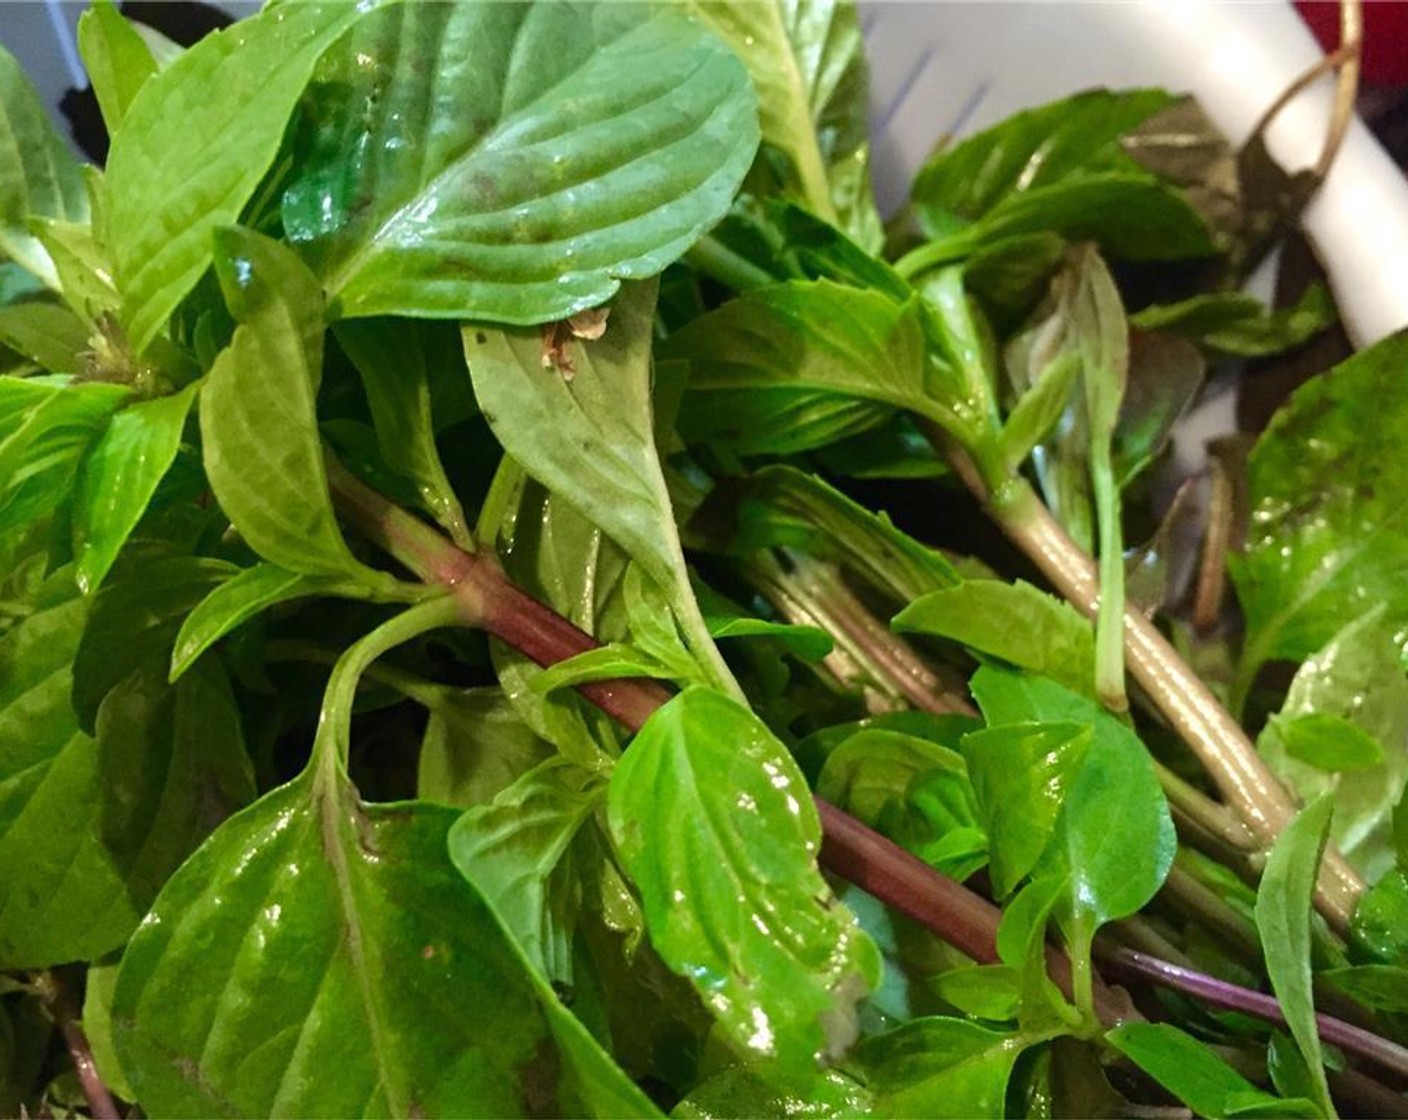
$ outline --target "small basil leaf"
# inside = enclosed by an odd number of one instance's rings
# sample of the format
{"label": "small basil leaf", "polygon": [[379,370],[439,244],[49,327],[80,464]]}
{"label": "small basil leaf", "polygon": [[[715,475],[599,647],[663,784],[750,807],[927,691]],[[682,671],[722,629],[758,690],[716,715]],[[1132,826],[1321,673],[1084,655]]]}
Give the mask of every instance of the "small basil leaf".
{"label": "small basil leaf", "polygon": [[934,1017],[917,1019],[883,1035],[866,1039],[858,1049],[857,1060],[865,1071],[867,1086],[875,1096],[876,1113],[886,1116],[964,1120],[968,1118],[999,1118],[1005,1115],[1006,1090],[1014,1065],[1028,1043],[1022,1035],[994,1031],[960,1019]]}
{"label": "small basil leaf", "polygon": [[1200,1116],[1215,1120],[1230,1116],[1233,1100],[1242,1106],[1254,1099],[1270,1102],[1276,1099],[1262,1092],[1204,1045],[1176,1027],[1163,1023],[1129,1022],[1106,1033],[1106,1040],[1162,1086]]}
{"label": "small basil leaf", "polygon": [[147,43],[110,0],[101,0],[79,16],[76,43],[109,136],[116,134],[132,102],[146,80],[157,72],[157,64]]}

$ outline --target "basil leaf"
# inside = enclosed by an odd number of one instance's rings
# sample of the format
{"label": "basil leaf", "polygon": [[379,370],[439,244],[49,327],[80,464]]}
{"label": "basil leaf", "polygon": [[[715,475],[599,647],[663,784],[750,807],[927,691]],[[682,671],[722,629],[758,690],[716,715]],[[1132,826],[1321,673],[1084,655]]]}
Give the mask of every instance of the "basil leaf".
{"label": "basil leaf", "polygon": [[1268,658],[1304,659],[1326,644],[1345,623],[1382,603],[1391,626],[1408,621],[1408,585],[1399,577],[1408,566],[1408,495],[1393,462],[1402,422],[1408,422],[1408,395],[1400,375],[1408,360],[1408,332],[1400,332],[1363,351],[1299,389],[1259,439],[1250,457],[1251,528],[1244,555],[1230,557],[1231,569],[1248,624],[1241,674],[1247,680]]}
{"label": "basil leaf", "polygon": [[113,137],[106,173],[108,229],[128,336],[137,353],[145,349],[213,261],[213,232],[237,221],[279,149],[288,119],[321,53],[365,13],[361,5],[307,3],[283,11],[267,10],[229,29],[209,35],[146,82],[129,107],[122,126]]}
{"label": "basil leaf", "polygon": [[1408,967],[1368,964],[1324,970],[1318,974],[1318,978],[1363,1005],[1375,1010],[1402,1013],[1408,1012]]}
{"label": "basil leaf", "polygon": [[[285,1112],[441,1116],[475,1114],[521,1116],[547,1109],[573,1112],[593,1110],[573,1078],[552,1078],[553,1028],[528,973],[487,907],[451,865],[444,842],[455,812],[418,803],[374,807],[316,790],[306,777],[274,791],[224,825],[170,881],[124,953],[112,1010],[118,1055],[137,1094],[154,1113],[254,1116]],[[287,960],[321,962],[317,968],[288,971]],[[268,1059],[251,1066],[247,1058],[255,1050]],[[635,1092],[623,1086],[617,1108]]]}
{"label": "basil leaf", "polygon": [[1005,1097],[1012,1069],[1028,1042],[1022,1035],[994,1031],[960,1019],[934,1017],[917,1019],[885,1034],[864,1040],[856,1056],[865,1071],[867,1086],[875,1096],[875,1113],[891,1117],[926,1117],[941,1120],[965,1120],[969,1118],[999,1118],[1005,1115]]}
{"label": "basil leaf", "polygon": [[639,890],[653,946],[670,967],[690,979],[736,1049],[750,1057],[774,1059],[797,1074],[815,1069],[817,1056],[844,1052],[856,1035],[854,1003],[879,980],[879,952],[835,899],[815,864],[821,829],[802,777],[783,746],[751,712],[717,693],[695,688],[678,695],[651,716],[613,771],[608,799],[608,818],[615,847]]}
{"label": "basil leaf", "polygon": [[390,578],[356,562],[340,534],[330,498],[317,423],[315,398],[321,373],[323,339],[322,296],[316,280],[289,250],[258,234],[231,228],[218,234],[219,272],[226,299],[239,323],[230,346],[222,352],[204,382],[200,413],[205,468],[219,504],[242,535],[264,559],[299,574],[357,578],[373,587],[386,586]]}
{"label": "basil leaf", "polygon": [[1329,831],[1333,802],[1327,795],[1301,811],[1282,833],[1268,857],[1256,899],[1256,922],[1265,956],[1267,972],[1290,1031],[1309,1068],[1317,1104],[1325,1116],[1335,1116],[1326,1079],[1312,993],[1311,947],[1311,912],[1316,876]]}
{"label": "basil leaf", "polygon": [[997,580],[968,580],[955,587],[932,591],[915,600],[891,621],[896,630],[932,635],[957,642],[979,652],[1044,675],[1080,692],[1090,693],[1093,673],[1095,644],[1090,622],[1071,607],[1021,580],[1012,585]]}
{"label": "basil leaf", "polygon": [[179,449],[187,416],[199,388],[196,382],[177,394],[135,404],[117,413],[83,462],[76,487],[73,512],[76,578],[85,595],[95,592],[146,509]]}
{"label": "basil leaf", "polygon": [[717,38],[662,6],[534,4],[395,5],[371,14],[323,60],[315,76],[303,130],[308,153],[283,198],[283,227],[315,267],[342,318],[391,313],[527,325],[566,317],[611,298],[622,279],[643,279],[661,271],[722,216],[757,147],[756,103],[741,64]]}
{"label": "basil leaf", "polygon": [[576,880],[567,853],[576,834],[588,821],[606,795],[606,776],[600,771],[586,771],[558,755],[527,773],[497,795],[492,804],[469,809],[449,830],[449,855],[460,872],[482,894],[535,969],[548,980],[571,985],[573,942]]}
{"label": "basil leaf", "polygon": [[963,758],[954,750],[915,736],[879,727],[861,729],[846,738],[828,753],[816,782],[817,794],[874,827],[883,820],[887,812],[902,807],[913,780],[931,771],[941,770],[967,777]]}
{"label": "basil leaf", "polygon": [[1337,318],[1334,304],[1324,284],[1311,284],[1295,305],[1271,311],[1254,297],[1238,291],[1200,294],[1172,304],[1147,306],[1129,317],[1131,325],[1141,331],[1162,331],[1190,339],[1214,353],[1246,357],[1268,356],[1296,347],[1333,325]]}
{"label": "basil leaf", "polygon": [[13,55],[0,46],[0,253],[21,265],[51,288],[56,286],[56,274],[48,254],[27,227],[30,217],[60,218],[81,221],[87,217],[88,205],[80,171],[68,146],[52,124],[46,108]]}
{"label": "basil leaf", "polygon": [[1384,607],[1378,606],[1348,623],[1297,671],[1282,707],[1258,737],[1258,750],[1304,802],[1332,790],[1335,810],[1330,839],[1371,882],[1376,880],[1394,865],[1393,812],[1408,779],[1408,758],[1398,746],[1408,737],[1408,684],[1398,658],[1400,641]]}
{"label": "basil leaf", "polygon": [[1276,1099],[1258,1089],[1205,1046],[1177,1027],[1164,1023],[1128,1022],[1106,1033],[1106,1041],[1197,1114],[1210,1120],[1219,1120],[1232,1114],[1234,1100],[1240,1107],[1254,1099],[1269,1103]]}
{"label": "basil leaf", "polygon": [[1350,944],[1357,959],[1382,962],[1408,967],[1408,873],[1399,868],[1388,872],[1363,895],[1353,917],[1350,932]]}
{"label": "basil leaf", "polygon": [[34,301],[0,309],[0,343],[34,361],[40,368],[54,373],[73,374],[84,372],[83,354],[89,349],[89,332],[83,321],[69,309],[55,304]]}
{"label": "basil leaf", "polygon": [[157,72],[157,64],[145,40],[121,14],[112,0],[101,0],[80,15],[77,30],[78,50],[100,109],[109,137],[116,134],[132,102],[147,79]]}
{"label": "basil leaf", "polygon": [[1036,866],[1049,844],[1073,780],[1083,765],[1094,733],[1090,725],[1072,723],[1021,723],[996,726],[964,736],[962,753],[968,764],[975,800],[988,835],[993,887],[996,898],[1008,897]]}
{"label": "basil leaf", "polygon": [[419,760],[417,792],[420,799],[463,808],[491,803],[498,794],[552,755],[552,748],[526,724],[502,690],[493,687],[461,690],[438,688],[431,691],[417,690],[413,697],[426,706],[429,714]]}

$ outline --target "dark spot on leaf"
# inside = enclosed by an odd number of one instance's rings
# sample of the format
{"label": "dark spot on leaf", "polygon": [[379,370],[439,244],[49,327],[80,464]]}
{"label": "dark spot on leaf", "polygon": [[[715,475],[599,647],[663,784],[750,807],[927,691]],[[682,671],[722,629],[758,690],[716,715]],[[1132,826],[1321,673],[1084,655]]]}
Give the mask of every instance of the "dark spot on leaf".
{"label": "dark spot on leaf", "polygon": [[522,1095],[526,1115],[534,1118],[557,1114],[557,1092],[561,1073],[559,1056],[550,1036],[543,1035],[532,1057],[521,1067]]}
{"label": "dark spot on leaf", "polygon": [[487,342],[487,336],[485,332],[481,331],[477,331],[475,335],[476,342],[481,345],[486,344]]}

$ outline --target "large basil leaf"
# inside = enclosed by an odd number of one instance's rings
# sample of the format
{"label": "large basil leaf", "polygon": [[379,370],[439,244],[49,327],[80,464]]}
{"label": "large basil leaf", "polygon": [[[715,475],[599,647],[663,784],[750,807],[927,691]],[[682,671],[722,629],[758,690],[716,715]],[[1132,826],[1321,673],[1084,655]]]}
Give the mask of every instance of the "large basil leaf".
{"label": "large basil leaf", "polygon": [[[1408,773],[1408,685],[1399,658],[1400,640],[1381,606],[1348,623],[1298,670],[1279,714],[1271,719],[1257,741],[1258,750],[1305,803],[1328,791],[1333,793],[1332,841],[1371,883],[1377,880],[1394,865],[1393,810],[1403,795]],[[1368,765],[1347,770],[1324,752],[1345,748],[1369,752]]]}
{"label": "large basil leaf", "polygon": [[235,222],[279,150],[288,119],[321,53],[365,13],[361,5],[307,3],[281,10],[269,9],[222,32],[209,35],[144,84],[113,139],[106,174],[108,226],[129,337],[137,351],[143,351],[212,262],[212,231]]}
{"label": "large basil leaf", "polygon": [[239,324],[230,346],[220,354],[203,385],[200,413],[205,469],[222,508],[250,545],[266,559],[290,571],[311,575],[352,576],[377,587],[390,578],[368,569],[353,558],[339,530],[330,497],[316,415],[316,395],[321,373],[323,345],[322,297],[317,281],[294,255],[279,244],[252,232],[229,228],[219,233],[219,270],[225,296]]}
{"label": "large basil leaf", "polygon": [[82,463],[75,495],[74,522],[76,577],[85,594],[96,591],[130,533],[134,529],[179,450],[186,419],[198,387],[194,383],[177,394],[136,404],[118,413]]}
{"label": "large basil leaf", "polygon": [[919,302],[897,303],[886,296],[825,281],[795,281],[746,293],[669,337],[661,354],[689,362],[689,388],[678,424],[687,439],[717,441],[743,454],[766,453],[788,454],[817,447],[881,422],[896,409],[948,415],[927,393],[932,363],[926,354]]}
{"label": "large basil leaf", "polygon": [[81,220],[87,217],[88,202],[79,168],[63,138],[55,130],[46,108],[13,55],[0,46],[0,253],[20,264],[52,288],[58,282],[51,258],[28,228],[28,219],[35,217]]}
{"label": "large basil leaf", "polygon": [[692,688],[670,701],[650,718],[616,767],[609,786],[608,811],[612,839],[640,893],[653,946],[671,967],[691,980],[735,1047],[751,1058],[773,1058],[796,1073],[813,1070],[818,1055],[843,1053],[856,1035],[854,1003],[879,981],[879,953],[822,879],[816,865],[821,829],[803,778],[785,748],[749,710],[715,692]]}
{"label": "large basil leaf", "polygon": [[697,9],[742,57],[758,94],[763,141],[788,155],[797,190],[811,211],[841,226],[870,252],[879,251],[883,238],[868,181],[866,98],[867,75],[856,6],[834,0],[764,0],[757,2],[702,0]]}
{"label": "large basil leaf", "polygon": [[550,1024],[526,970],[484,903],[451,865],[444,844],[455,811],[421,804],[361,806],[349,790],[343,797],[315,793],[307,777],[275,791],[223,826],[169,883],[124,953],[114,1001],[113,1022],[119,1059],[145,1108],[156,1114],[220,1116],[314,1115],[515,1116],[587,1110],[583,1098],[557,1076]]}
{"label": "large basil leaf", "polygon": [[755,100],[741,64],[717,38],[663,6],[528,4],[404,4],[371,14],[323,60],[314,78],[302,127],[308,153],[283,200],[284,227],[323,278],[340,316],[388,313],[488,320],[523,325],[563,318],[610,298],[622,279],[649,278],[680,255],[724,214],[758,144]]}
{"label": "large basil leaf", "polygon": [[1324,646],[1346,622],[1382,603],[1391,626],[1408,624],[1408,481],[1396,465],[1401,433],[1408,420],[1408,389],[1401,374],[1408,365],[1408,332],[1401,332],[1360,353],[1300,389],[1274,419],[1253,449],[1248,466],[1252,514],[1245,555],[1231,558],[1231,569],[1248,624],[1242,676],[1246,682],[1268,658],[1302,660]]}

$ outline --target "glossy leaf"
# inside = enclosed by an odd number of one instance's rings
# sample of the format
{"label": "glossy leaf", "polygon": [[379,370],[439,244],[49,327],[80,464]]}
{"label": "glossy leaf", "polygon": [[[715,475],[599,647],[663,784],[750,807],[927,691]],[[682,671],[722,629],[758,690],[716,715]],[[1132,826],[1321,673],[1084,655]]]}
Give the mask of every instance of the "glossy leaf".
{"label": "glossy leaf", "polygon": [[1325,970],[1316,977],[1365,1006],[1377,1010],[1402,1013],[1408,1013],[1408,966],[1400,966],[1369,964]]}
{"label": "glossy leaf", "polygon": [[995,1021],[1015,1019],[1021,999],[1020,979],[1016,970],[1006,965],[973,965],[958,968],[940,974],[932,979],[931,984],[937,993],[946,1001],[962,1012],[973,1017]]}
{"label": "glossy leaf", "polygon": [[253,617],[280,603],[311,596],[364,597],[367,591],[362,585],[338,578],[296,574],[268,563],[259,563],[233,576],[210,591],[186,616],[177,634],[172,652],[170,672],[172,681],[179,678],[209,647]]}
{"label": "glossy leaf", "polygon": [[672,1120],[729,1120],[738,1116],[770,1117],[774,1116],[805,1117],[811,1120],[869,1115],[873,1107],[872,1097],[862,1085],[837,1070],[825,1070],[801,1093],[791,1086],[781,1087],[762,1073],[745,1066],[734,1066],[720,1072],[689,1093],[670,1113]]}
{"label": "glossy leaf", "polygon": [[1073,777],[1082,767],[1093,733],[1089,725],[1070,723],[1020,723],[999,725],[964,736],[963,747],[976,800],[989,837],[989,852],[995,898],[1007,897],[1033,869],[1050,842]]}
{"label": "glossy leaf", "polygon": [[375,587],[389,578],[365,568],[353,558],[339,530],[329,494],[316,413],[316,394],[321,373],[323,340],[322,296],[316,280],[289,250],[257,234],[231,228],[218,234],[219,272],[226,299],[239,324],[230,346],[221,354],[204,381],[200,414],[205,469],[220,505],[251,546],[266,560],[298,574],[360,578]]}
{"label": "glossy leaf", "polygon": [[76,577],[85,595],[95,592],[151,500],[179,449],[187,416],[199,386],[194,383],[177,394],[132,405],[117,414],[83,462],[75,492],[74,525]]}
{"label": "glossy leaf", "polygon": [[82,1027],[92,1050],[94,1064],[104,1084],[117,1096],[129,1101],[135,1099],[135,1094],[123,1074],[113,1046],[111,1023],[111,1003],[118,970],[117,963],[91,964],[85,975],[85,993],[82,1011]]}
{"label": "glossy leaf", "polygon": [[1324,796],[1302,811],[1283,831],[1269,855],[1257,895],[1256,922],[1266,960],[1267,972],[1291,1033],[1310,1070],[1317,1102],[1325,1115],[1334,1116],[1324,1072],[1322,1049],[1316,1023],[1312,987],[1311,946],[1311,915],[1316,876],[1329,831],[1333,802]]}
{"label": "glossy leaf", "polygon": [[279,149],[288,120],[320,54],[364,14],[361,5],[309,3],[282,10],[271,9],[207,37],[147,81],[130,105],[122,127],[114,136],[106,171],[109,232],[128,335],[137,352],[144,350],[213,261],[213,231],[236,222]]}
{"label": "glossy leaf", "polygon": [[115,4],[109,0],[92,5],[78,20],[77,41],[80,56],[102,113],[103,122],[110,137],[116,134],[132,102],[145,81],[157,71],[157,64],[144,39],[120,13]]}
{"label": "glossy leaf", "polygon": [[933,591],[914,601],[891,621],[896,630],[937,636],[1048,677],[1074,689],[1090,693],[1094,661],[1094,636],[1089,621],[1065,603],[1020,580],[1011,585],[997,580],[967,580],[957,586]]}
{"label": "glossy leaf", "polygon": [[215,1115],[529,1115],[546,1109],[576,1112],[595,1102],[569,1074],[559,1081],[550,1026],[539,993],[487,907],[451,865],[444,844],[454,811],[415,803],[361,806],[349,790],[340,796],[314,790],[306,778],[276,790],[228,823],[173,877],[124,955],[112,1012],[119,1058],[142,1102],[155,1113]]}
{"label": "glossy leaf", "polygon": [[666,8],[598,4],[574,7],[540,4],[395,5],[370,15],[319,64],[305,122],[309,153],[283,198],[283,225],[317,270],[343,318],[392,313],[528,325],[564,318],[610,299],[622,280],[650,278],[679,256],[724,214],[757,145],[756,103],[742,66],[720,40]]}
{"label": "glossy leaf", "polygon": [[1408,738],[1408,684],[1398,660],[1399,639],[1384,607],[1377,607],[1347,623],[1333,638],[1298,669],[1281,709],[1258,738],[1258,749],[1276,772],[1305,801],[1332,790],[1335,810],[1330,834],[1334,844],[1373,882],[1394,864],[1392,813],[1408,779],[1408,756],[1400,747]]}
{"label": "glossy leaf", "polygon": [[875,1112],[881,1116],[968,1120],[972,1118],[999,1118],[1005,1115],[1006,1088],[1014,1065],[1028,1043],[1021,1035],[998,1032],[961,1019],[921,1018],[863,1042],[856,1056],[865,1071],[867,1086],[875,1096]]}
{"label": "glossy leaf", "polygon": [[695,590],[710,636],[717,640],[728,638],[760,638],[771,639],[802,660],[815,663],[820,661],[832,651],[835,643],[829,634],[821,628],[780,622],[750,615],[726,598],[696,583]]}
{"label": "glossy leaf", "polygon": [[859,819],[873,826],[879,825],[887,811],[902,807],[911,784],[917,777],[933,770],[940,770],[966,777],[963,757],[951,749],[913,735],[882,728],[864,728],[845,739],[828,754],[816,782],[817,795],[842,807]]}
{"label": "glossy leaf", "polygon": [[1064,803],[1043,873],[1069,878],[1066,887],[1075,930],[1083,937],[1091,935],[1095,926],[1136,912],[1154,896],[1171,867],[1176,844],[1171,816],[1148,753],[1136,735],[1097,702],[1040,677],[987,665],[972,678],[971,689],[990,725],[1064,722],[1091,725],[1094,733],[1080,765],[1068,781]]}
{"label": "glossy leaf", "polygon": [[854,1003],[880,979],[878,951],[834,897],[815,866],[821,830],[800,773],[780,742],[746,709],[714,692],[694,688],[673,699],[651,717],[615,768],[609,792],[608,815],[614,844],[641,897],[652,944],[670,966],[690,979],[736,1049],[753,1059],[774,1058],[796,1073],[813,1069],[818,1057],[844,1052],[856,1035]]}
{"label": "glossy leaf", "polygon": [[498,794],[491,804],[470,809],[454,824],[449,833],[449,854],[456,867],[486,900],[537,971],[548,980],[570,984],[572,976],[573,899],[575,884],[570,863],[563,865],[570,844],[606,796],[605,774],[586,771],[558,755],[537,767]]}
{"label": "glossy leaf", "polygon": [[429,331],[416,324],[381,319],[341,323],[334,333],[340,346],[347,352],[359,372],[377,432],[378,446],[387,465],[415,484],[423,505],[462,547],[472,544],[462,507],[447,477],[435,441],[436,426],[432,411],[433,381],[466,375],[453,349],[453,331]]}
{"label": "glossy leaf", "polygon": [[29,218],[85,219],[89,208],[79,168],[67,144],[54,127],[45,106],[13,55],[0,47],[0,253],[17,262],[51,287],[57,280],[49,257],[27,226]]}
{"label": "glossy leaf", "polygon": [[1276,416],[1254,448],[1248,466],[1253,513],[1244,556],[1231,558],[1231,569],[1248,623],[1244,675],[1269,658],[1304,659],[1325,645],[1346,622],[1383,603],[1388,623],[1399,627],[1408,621],[1408,599],[1402,574],[1408,567],[1408,503],[1403,476],[1393,467],[1401,421],[1408,421],[1408,391],[1399,375],[1408,361],[1408,334],[1400,333],[1383,340],[1302,387]]}
{"label": "glossy leaf", "polygon": [[1362,898],[1353,916],[1350,933],[1350,944],[1356,959],[1381,962],[1408,967],[1408,873],[1401,869],[1394,869],[1385,874]]}
{"label": "glossy leaf", "polygon": [[1234,1104],[1244,1105],[1253,1099],[1271,1101],[1275,1099],[1262,1092],[1208,1048],[1183,1031],[1167,1023],[1127,1022],[1108,1032],[1105,1037],[1108,1042],[1199,1116],[1219,1120],[1231,1114]]}
{"label": "glossy leaf", "polygon": [[[917,303],[899,304],[878,293],[857,290],[826,281],[796,281],[743,294],[671,336],[661,355],[689,362],[689,388],[679,421],[682,434],[689,440],[717,441],[740,453],[798,453],[882,422],[896,408],[932,414],[943,410],[927,397],[928,360]],[[798,423],[815,406],[845,418],[845,425]]]}

